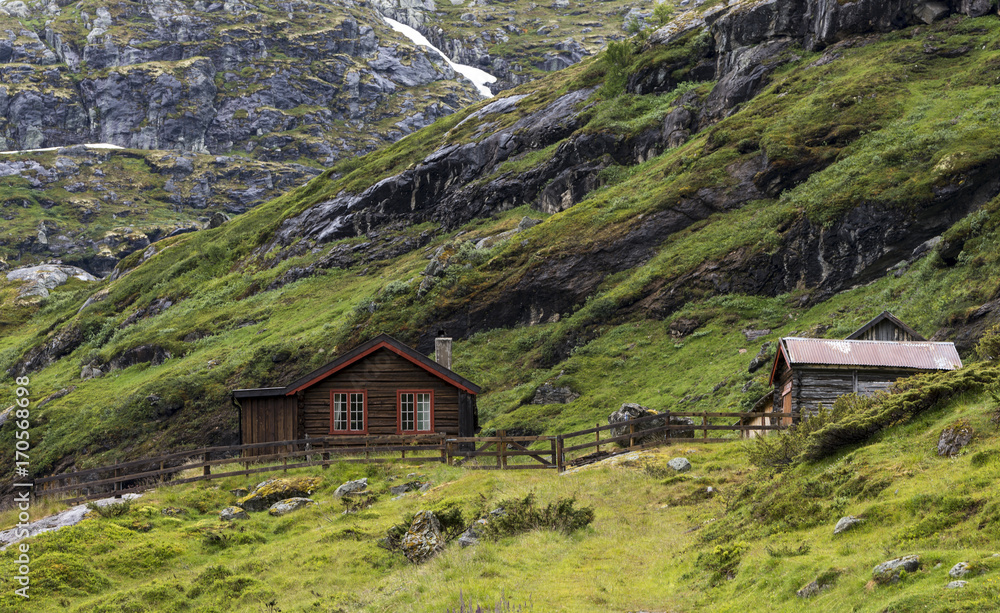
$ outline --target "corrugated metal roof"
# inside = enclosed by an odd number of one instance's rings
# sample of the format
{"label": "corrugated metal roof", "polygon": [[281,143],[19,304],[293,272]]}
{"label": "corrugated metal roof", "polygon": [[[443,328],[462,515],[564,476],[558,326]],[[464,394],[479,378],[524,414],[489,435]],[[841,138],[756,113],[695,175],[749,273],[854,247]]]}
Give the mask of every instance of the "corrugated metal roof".
{"label": "corrugated metal roof", "polygon": [[870,341],[798,338],[790,337],[781,339],[782,346],[788,359],[791,364],[811,364],[880,367],[891,367],[927,370],[955,370],[963,366],[953,343]]}

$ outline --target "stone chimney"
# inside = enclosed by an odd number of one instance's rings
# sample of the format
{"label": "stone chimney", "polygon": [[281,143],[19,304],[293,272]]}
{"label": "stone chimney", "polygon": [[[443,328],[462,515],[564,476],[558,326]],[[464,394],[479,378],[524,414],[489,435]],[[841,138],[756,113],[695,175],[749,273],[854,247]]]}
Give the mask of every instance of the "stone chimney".
{"label": "stone chimney", "polygon": [[452,363],[452,339],[449,337],[444,337],[440,336],[435,339],[435,361],[442,366],[448,369],[451,369]]}

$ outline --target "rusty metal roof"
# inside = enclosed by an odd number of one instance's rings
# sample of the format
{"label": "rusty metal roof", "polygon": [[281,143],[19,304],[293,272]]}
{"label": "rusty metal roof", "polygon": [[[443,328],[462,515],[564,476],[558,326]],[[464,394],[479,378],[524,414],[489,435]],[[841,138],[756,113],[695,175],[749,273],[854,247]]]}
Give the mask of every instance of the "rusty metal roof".
{"label": "rusty metal roof", "polygon": [[781,345],[785,355],[790,364],[809,364],[843,366],[876,367],[888,367],[927,370],[955,370],[963,366],[953,343],[931,342],[906,342],[816,339],[788,337],[781,339]]}

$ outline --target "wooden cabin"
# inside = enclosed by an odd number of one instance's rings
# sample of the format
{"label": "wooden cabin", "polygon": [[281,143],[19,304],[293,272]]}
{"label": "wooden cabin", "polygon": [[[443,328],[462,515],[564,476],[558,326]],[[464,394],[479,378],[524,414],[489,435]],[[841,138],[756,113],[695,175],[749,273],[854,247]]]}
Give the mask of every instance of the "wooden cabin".
{"label": "wooden cabin", "polygon": [[803,414],[816,414],[820,406],[831,407],[838,397],[850,393],[869,394],[888,389],[895,380],[918,373],[962,368],[962,364],[953,343],[929,342],[888,312],[883,312],[844,340],[801,338],[790,337],[780,339],[769,382],[773,389],[772,401],[775,411],[790,414],[796,422]]}
{"label": "wooden cabin", "polygon": [[333,436],[394,435],[442,433],[458,436],[473,436],[479,430],[476,397],[482,391],[479,387],[451,370],[451,339],[436,338],[436,362],[390,336],[383,334],[342,355],[324,366],[283,387],[234,390],[232,396],[240,408],[241,439],[244,444]]}

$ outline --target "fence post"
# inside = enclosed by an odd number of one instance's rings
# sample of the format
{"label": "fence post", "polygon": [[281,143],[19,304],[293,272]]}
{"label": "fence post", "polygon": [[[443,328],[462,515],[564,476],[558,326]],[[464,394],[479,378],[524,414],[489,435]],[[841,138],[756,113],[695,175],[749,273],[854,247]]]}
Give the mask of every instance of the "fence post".
{"label": "fence post", "polygon": [[114,472],[114,477],[116,480],[114,484],[113,489],[116,493],[114,498],[121,498],[120,490],[122,489],[121,482],[116,479],[120,476],[120,469],[115,467]]}
{"label": "fence post", "polygon": [[556,435],[556,462],[557,472],[561,473],[565,471],[564,443],[562,435]]}
{"label": "fence post", "polygon": [[557,449],[556,438],[550,439],[552,459],[552,467],[558,467],[558,463],[556,458],[557,454]]}
{"label": "fence post", "polygon": [[501,470],[506,469],[507,465],[506,450],[507,445],[504,440],[505,436],[505,430],[499,430],[498,432],[499,440],[497,444],[498,454],[498,466]]}
{"label": "fence post", "polygon": [[629,449],[631,449],[634,445],[634,436],[635,427],[634,423],[630,423],[629,428],[629,432],[630,436],[629,441]]}
{"label": "fence post", "polygon": [[707,426],[708,424],[707,417],[707,413],[703,413],[702,416],[703,434],[703,438],[706,439],[708,438],[708,430]]}
{"label": "fence post", "polygon": [[599,429],[595,432],[596,438],[596,451],[599,455],[600,451],[600,423],[596,423],[594,427]]}
{"label": "fence post", "polygon": [[323,452],[321,457],[323,462],[322,467],[324,470],[329,468],[330,453],[328,452]]}
{"label": "fence post", "polygon": [[[203,476],[209,476],[211,473],[211,467],[207,465],[203,467]],[[203,462],[208,462],[210,458],[210,452],[205,452],[203,458]]]}
{"label": "fence post", "polygon": [[440,460],[442,464],[443,463],[447,464],[447,443],[445,434],[441,434],[440,436],[441,452],[441,456]]}
{"label": "fence post", "polygon": [[673,431],[671,425],[670,410],[666,410],[664,413],[664,420],[665,418],[664,427],[666,428],[664,437],[665,445],[670,445]]}

